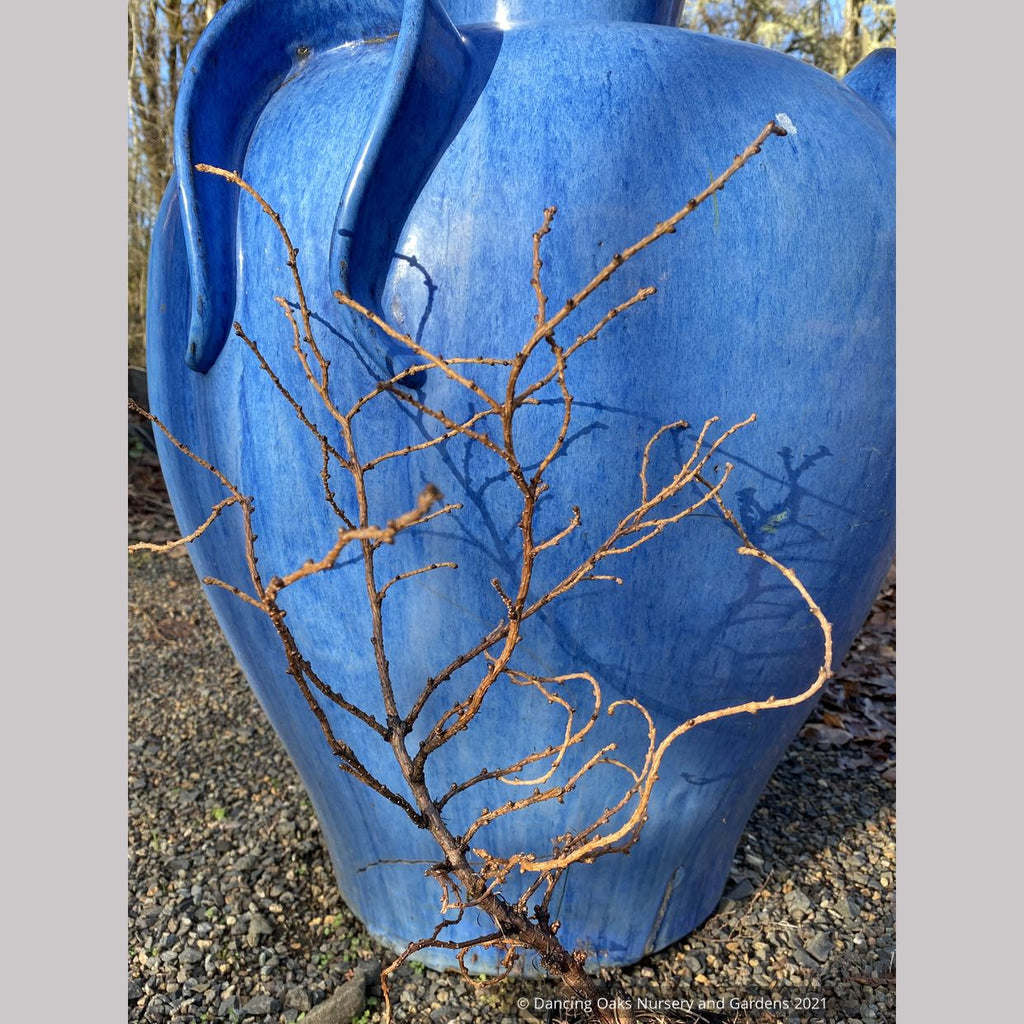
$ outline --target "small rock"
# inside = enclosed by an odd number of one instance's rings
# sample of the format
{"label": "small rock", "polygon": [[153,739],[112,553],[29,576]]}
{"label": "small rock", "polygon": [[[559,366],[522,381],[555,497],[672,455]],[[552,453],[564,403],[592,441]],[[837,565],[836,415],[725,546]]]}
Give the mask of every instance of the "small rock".
{"label": "small rock", "polygon": [[855,905],[851,903],[848,897],[844,894],[835,901],[834,908],[839,915],[846,921],[852,920],[857,915],[857,909]]}
{"label": "small rock", "polygon": [[809,968],[818,969],[819,963],[801,948],[795,948],[792,953],[793,960],[800,966]]}
{"label": "small rock", "polygon": [[380,959],[374,958],[359,963],[356,969],[365,975],[366,981],[366,987],[369,992],[375,989],[380,989],[380,976],[382,968],[382,964]]}
{"label": "small rock", "polygon": [[824,964],[832,950],[833,946],[830,936],[828,932],[819,932],[808,942],[804,944],[804,950],[817,961]]}
{"label": "small rock", "polygon": [[448,1024],[458,1018],[460,1011],[456,1008],[446,1006],[442,1006],[432,1011],[429,1016],[430,1021],[434,1024]]}
{"label": "small rock", "polygon": [[128,982],[128,1003],[136,1003],[143,995],[143,991],[140,985],[134,978],[130,978]]}
{"label": "small rock", "polygon": [[301,1012],[307,1012],[312,1008],[312,1003],[308,992],[305,988],[299,987],[293,987],[288,990],[284,998],[284,1007],[292,1009]]}
{"label": "small rock", "polygon": [[327,1000],[316,1007],[303,1018],[303,1024],[351,1024],[352,1019],[359,1016],[366,1007],[366,991],[365,976],[357,971],[354,977],[343,985]]}
{"label": "small rock", "polygon": [[795,889],[785,896],[785,901],[788,907],[792,910],[803,912],[805,913],[811,909],[812,903],[809,897],[800,889]]}
{"label": "small rock", "polygon": [[273,925],[264,917],[257,913],[252,913],[249,922],[249,932],[261,935],[271,935],[273,932]]}
{"label": "small rock", "polygon": [[[801,733],[801,737],[827,748],[840,747],[850,742],[853,738],[851,734],[844,729],[835,728],[818,723],[813,723],[805,726]],[[817,780],[819,786],[826,788],[828,784],[826,780]]]}
{"label": "small rock", "polygon": [[738,902],[750,896],[755,890],[753,883],[748,879],[743,879],[725,894],[725,899]]}
{"label": "small rock", "polygon": [[242,1015],[259,1016],[274,1012],[279,1008],[279,1004],[271,996],[264,994],[259,994],[254,996],[246,1003],[242,1006],[241,1011]]}

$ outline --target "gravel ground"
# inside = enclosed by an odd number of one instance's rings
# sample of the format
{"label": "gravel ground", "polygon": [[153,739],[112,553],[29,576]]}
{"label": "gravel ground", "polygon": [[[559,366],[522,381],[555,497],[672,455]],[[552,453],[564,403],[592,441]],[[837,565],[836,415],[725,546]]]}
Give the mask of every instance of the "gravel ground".
{"label": "gravel ground", "polygon": [[[315,816],[292,766],[251,694],[206,604],[187,558],[140,554],[131,558],[129,646],[129,1022],[245,1022],[249,1024],[366,1024],[380,1020],[378,970],[389,954],[370,940],[339,898]],[[895,579],[894,571],[841,672],[769,783],[740,843],[727,892],[714,916],[685,940],[615,975],[640,1008],[648,1001],[697,1000],[729,1022],[851,1024],[895,1021],[894,861]],[[543,1004],[556,996],[550,985],[513,978],[489,989],[414,965],[400,970],[393,986],[397,1021],[534,1024],[564,1017]],[[132,536],[162,532],[144,527]]]}

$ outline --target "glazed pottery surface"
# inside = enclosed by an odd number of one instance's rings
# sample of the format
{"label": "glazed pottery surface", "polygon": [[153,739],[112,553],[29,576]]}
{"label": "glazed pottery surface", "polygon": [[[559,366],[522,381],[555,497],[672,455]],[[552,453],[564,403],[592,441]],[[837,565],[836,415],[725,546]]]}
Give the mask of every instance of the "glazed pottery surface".
{"label": "glazed pottery surface", "polygon": [[[844,83],[793,59],[761,48],[672,29],[676,3],[434,0],[234,0],[216,17],[190,59],[176,119],[176,176],[161,206],[151,258],[148,334],[151,406],[177,436],[255,499],[260,570],[280,575],[331,549],[339,523],[323,496],[320,448],[231,327],[239,321],[323,432],[333,430],[294,357],[291,328],[274,296],[296,302],[281,240],[269,218],[233,185],[193,170],[198,161],[236,170],[276,208],[293,239],[318,341],[331,360],[331,391],[343,409],[413,359],[332,297],[340,288],[444,356],[510,357],[533,330],[532,237],[549,205],[559,210],[543,243],[543,284],[554,310],[613,257],[707,186],[772,118],[788,127],[677,230],[630,262],[560,328],[570,341],[646,284],[658,292],[617,319],[570,363],[574,423],[537,513],[539,537],[563,530],[577,505],[582,526],[538,561],[537,593],[557,582],[639,502],[638,469],[646,442],[661,425],[683,418],[693,425],[658,448],[651,478],[668,478],[712,415],[725,427],[757,414],[719,453],[735,467],[723,493],[752,540],[797,572],[834,626],[838,662],[862,622],[894,555],[895,110],[893,52],[872,57]],[[543,677],[589,671],[601,684],[605,701],[640,700],[662,734],[695,714],[741,701],[799,693],[814,677],[822,656],[821,633],[798,594],[770,567],[737,555],[738,535],[709,507],[607,568],[623,582],[586,582],[530,620],[515,665]],[[594,964],[627,964],[686,935],[716,907],[742,827],[808,706],[715,722],[680,739],[662,767],[643,836],[631,853],[571,868],[552,902],[566,945],[584,945]],[[403,534],[379,555],[381,580],[432,563],[458,563],[392,587],[384,607],[387,654],[400,705],[407,709],[430,676],[486,634],[504,614],[492,578],[515,590],[521,504],[515,486],[480,446],[459,440],[381,464],[367,477],[373,522],[408,511],[429,482],[462,510]],[[430,933],[438,919],[437,847],[397,809],[341,772],[286,668],[278,638],[264,616],[224,590],[207,587],[208,597],[266,713],[300,771],[322,825],[344,899],[373,934],[396,949]],[[362,564],[354,557],[282,594],[290,626],[319,676],[381,717]],[[439,790],[559,736],[564,723],[538,696],[496,685],[475,725],[430,761],[430,780]],[[562,804],[499,820],[486,832],[489,849],[508,854],[588,823],[622,790],[622,770],[603,767]],[[420,443],[437,431],[410,407],[383,395],[355,422],[364,457]],[[190,533],[226,494],[212,476],[162,443],[162,463],[181,529]],[[190,549],[198,573],[246,585],[242,518],[230,509]],[[557,433],[563,409],[554,387],[518,420],[524,462],[539,459]],[[404,789],[388,749],[376,735],[331,709],[334,726],[387,785]],[[614,739],[623,762],[641,763],[648,738],[642,719],[602,715],[589,752]],[[473,411],[472,395],[433,372],[415,380],[422,402],[464,418]],[[446,805],[454,829],[510,797],[496,782]],[[436,693],[424,725],[469,691],[483,670],[478,658]],[[447,937],[464,940],[488,928],[471,913]],[[334,473],[339,505],[353,500],[349,481]],[[451,967],[452,955],[436,950],[422,959]],[[495,968],[484,950],[473,969]]]}

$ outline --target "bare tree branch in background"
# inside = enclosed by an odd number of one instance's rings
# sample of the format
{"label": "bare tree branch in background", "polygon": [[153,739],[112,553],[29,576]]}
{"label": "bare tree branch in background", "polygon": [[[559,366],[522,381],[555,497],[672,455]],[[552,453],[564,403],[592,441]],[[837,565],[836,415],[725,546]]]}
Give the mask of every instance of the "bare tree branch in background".
{"label": "bare tree branch in background", "polygon": [[128,364],[144,367],[146,280],[151,233],[161,198],[172,173],[174,109],[186,59],[211,18],[224,4],[225,0],[129,0],[128,121]]}
{"label": "bare tree branch in background", "polygon": [[859,60],[878,47],[896,45],[896,3],[883,0],[760,0],[688,0],[679,21],[681,27],[762,45],[788,53],[842,78]]}

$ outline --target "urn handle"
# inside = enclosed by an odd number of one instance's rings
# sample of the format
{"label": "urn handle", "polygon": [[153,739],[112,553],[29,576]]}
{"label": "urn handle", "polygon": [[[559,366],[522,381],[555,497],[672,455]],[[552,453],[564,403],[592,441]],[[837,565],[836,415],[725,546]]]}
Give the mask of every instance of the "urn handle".
{"label": "urn handle", "polygon": [[[361,40],[397,36],[395,53],[375,116],[360,148],[341,201],[331,253],[331,282],[365,304],[375,305],[390,263],[394,243],[419,189],[451,135],[471,62],[465,45],[438,0],[232,0],[217,14],[189,57],[176,110],[173,147],[192,296],[185,363],[202,374],[212,368],[230,333],[236,299],[238,190],[223,179],[194,170],[198,162],[240,171],[254,126],[268,99],[310,53]],[[387,360],[382,341],[361,338],[379,363]]]}
{"label": "urn handle", "polygon": [[[331,275],[345,294],[381,314],[381,297],[400,232],[425,181],[461,125],[474,92],[471,86],[473,63],[468,46],[438,0],[406,0],[395,52],[378,107],[351,173],[337,214],[331,247]],[[355,338],[380,371],[390,377],[413,362],[409,354],[356,316],[350,322]],[[408,374],[403,382],[418,387],[424,374]]]}

